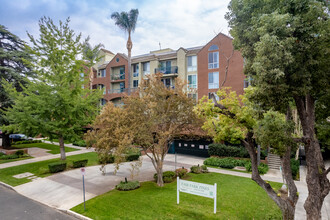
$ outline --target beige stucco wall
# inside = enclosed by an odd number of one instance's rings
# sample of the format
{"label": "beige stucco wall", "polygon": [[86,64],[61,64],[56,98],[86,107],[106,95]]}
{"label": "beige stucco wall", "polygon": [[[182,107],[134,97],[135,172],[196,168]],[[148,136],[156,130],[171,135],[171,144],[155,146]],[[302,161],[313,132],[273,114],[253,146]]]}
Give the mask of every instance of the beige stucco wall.
{"label": "beige stucco wall", "polygon": [[178,76],[181,80],[185,81],[187,79],[186,72],[186,52],[181,48],[180,48],[177,53],[177,60],[178,72]]}

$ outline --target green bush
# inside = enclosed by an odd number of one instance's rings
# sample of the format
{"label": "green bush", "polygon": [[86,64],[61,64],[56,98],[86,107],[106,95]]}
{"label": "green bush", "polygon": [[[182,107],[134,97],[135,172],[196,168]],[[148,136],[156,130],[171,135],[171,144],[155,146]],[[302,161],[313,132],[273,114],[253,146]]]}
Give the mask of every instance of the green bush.
{"label": "green bush", "polygon": [[52,173],[60,172],[65,170],[66,168],[66,164],[67,166],[66,162],[58,162],[49,164],[48,163],[49,171]]}
{"label": "green bush", "polygon": [[79,141],[74,141],[72,144],[76,146],[85,147],[86,147],[86,142],[83,140],[77,140]]}
{"label": "green bush", "polygon": [[183,178],[187,175],[188,171],[187,169],[183,168],[177,168],[179,169],[175,169],[177,170],[175,171],[177,176],[181,179],[182,178]]}
{"label": "green bush", "polygon": [[23,141],[16,141],[14,144],[14,145],[25,144],[37,143],[41,143],[43,141],[39,140],[25,140]]}
{"label": "green bush", "polygon": [[[258,167],[259,174],[266,174],[268,172],[269,168],[267,164],[261,163],[260,163]],[[246,171],[251,172],[252,172],[252,165],[250,161],[249,163],[248,163],[245,165]]]}
{"label": "green bush", "polygon": [[140,183],[137,181],[121,181],[117,186],[116,184],[116,189],[119,190],[123,191],[127,191],[136,189],[140,187]]}
{"label": "green bush", "polygon": [[204,173],[208,172],[208,170],[206,165],[202,165],[201,168],[202,172]]}
{"label": "green bush", "polygon": [[190,169],[191,173],[199,174],[202,173],[202,168],[198,165],[199,166],[194,165],[196,166],[192,166]]}
{"label": "green bush", "polygon": [[19,156],[15,154],[9,155],[5,155],[5,154],[1,156],[0,155],[0,159],[4,160],[15,159],[19,158]]}
{"label": "green bush", "polygon": [[291,168],[292,172],[292,175],[295,180],[299,180],[299,160],[295,160],[293,157],[290,161]]}
{"label": "green bush", "polygon": [[141,154],[129,154],[127,155],[126,156],[126,161],[134,161],[139,159],[140,155]]}
{"label": "green bush", "polygon": [[243,160],[231,158],[225,158],[211,157],[204,160],[204,165],[215,166],[223,168],[231,169],[237,166],[245,166],[246,162],[247,163],[249,162],[247,160]]}
{"label": "green bush", "polygon": [[214,144],[210,144],[209,147],[208,152],[210,156],[230,157],[234,157],[249,158],[249,155],[247,151],[244,147],[228,146],[224,144],[218,144],[212,143]]}
{"label": "green bush", "polygon": [[88,159],[85,159],[81,160],[73,161],[73,166],[74,168],[85,167],[87,165],[88,161]]}
{"label": "green bush", "polygon": [[23,150],[19,150],[15,152],[15,156],[16,154],[19,158],[20,157],[24,155],[24,151]]}
{"label": "green bush", "polygon": [[[166,183],[174,182],[173,181],[176,176],[176,173],[172,171],[167,171],[163,172],[163,181]],[[156,181],[157,181],[158,176],[156,172],[154,175],[155,182]]]}
{"label": "green bush", "polygon": [[115,157],[113,155],[109,154],[100,154],[98,155],[99,163],[101,164],[105,164],[114,163]]}

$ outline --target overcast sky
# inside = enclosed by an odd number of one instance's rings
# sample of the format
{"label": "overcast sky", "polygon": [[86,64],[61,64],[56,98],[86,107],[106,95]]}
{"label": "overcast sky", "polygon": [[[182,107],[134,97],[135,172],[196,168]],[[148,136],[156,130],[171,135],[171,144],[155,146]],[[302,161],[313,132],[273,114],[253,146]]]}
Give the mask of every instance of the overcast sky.
{"label": "overcast sky", "polygon": [[133,43],[132,56],[147,53],[150,51],[159,49],[159,41],[161,44],[161,48],[168,48],[177,49],[180,47],[191,47],[203,45],[213,38],[216,32],[221,32],[228,35],[228,24],[224,17],[228,7],[229,0],[0,0],[0,23],[8,28],[9,31],[19,36],[23,40],[28,41],[26,32],[28,32],[37,38],[39,31],[38,20],[43,16],[50,16],[58,25],[58,20],[64,20],[68,17],[71,17],[70,27],[78,33],[81,32],[84,37],[90,36],[92,45],[99,43],[105,44],[105,48],[115,53],[119,52],[127,54],[126,43],[127,39],[127,35],[115,25],[113,20],[109,16],[114,12],[128,11],[133,8],[139,8],[139,14],[136,29],[132,37]]}

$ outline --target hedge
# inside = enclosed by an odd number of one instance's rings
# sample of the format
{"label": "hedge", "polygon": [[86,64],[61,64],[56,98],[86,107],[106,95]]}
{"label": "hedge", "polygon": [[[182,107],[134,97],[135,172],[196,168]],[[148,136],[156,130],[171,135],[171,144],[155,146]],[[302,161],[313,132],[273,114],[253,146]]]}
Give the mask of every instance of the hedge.
{"label": "hedge", "polygon": [[39,140],[25,140],[23,141],[17,141],[13,144],[15,145],[24,144],[36,143],[40,143],[43,141]]}
{"label": "hedge", "polygon": [[293,178],[296,180],[299,180],[299,160],[295,160],[293,157],[290,161],[291,169]]}
{"label": "hedge", "polygon": [[72,144],[75,146],[86,147],[86,142],[83,140],[77,140],[79,141],[74,141]]}
{"label": "hedge", "polygon": [[223,158],[215,157],[211,157],[204,160],[204,165],[215,166],[223,168],[231,169],[237,166],[244,166],[250,161],[237,159],[231,158]]}
{"label": "hedge", "polygon": [[[266,174],[268,172],[269,168],[267,164],[261,163],[260,163],[258,167],[259,174]],[[248,172],[251,172],[252,170],[252,166],[251,162],[250,162],[246,164],[245,167]]]}
{"label": "hedge", "polygon": [[87,165],[88,161],[88,159],[85,159],[81,160],[73,161],[73,166],[74,168],[85,167]]}
{"label": "hedge", "polygon": [[127,155],[126,156],[126,161],[131,161],[138,160],[140,156],[140,154],[129,154]]}
{"label": "hedge", "polygon": [[[176,173],[172,171],[166,171],[164,172],[163,173],[163,180],[165,183],[169,183],[173,181],[176,176]],[[157,181],[158,177],[157,173],[155,173],[154,176],[155,181]]]}
{"label": "hedge", "polygon": [[116,189],[119,190],[123,191],[127,191],[136,189],[140,187],[140,183],[137,181],[121,181],[117,186],[116,184]]}
{"label": "hedge", "polygon": [[244,147],[228,146],[224,144],[220,144],[212,143],[214,144],[210,144],[209,147],[208,152],[210,156],[230,157],[236,157],[245,158],[249,158],[249,155],[247,151]]}
{"label": "hedge", "polygon": [[48,163],[49,171],[52,173],[60,172],[65,170],[66,168],[67,163],[65,162],[58,162],[49,164]]}

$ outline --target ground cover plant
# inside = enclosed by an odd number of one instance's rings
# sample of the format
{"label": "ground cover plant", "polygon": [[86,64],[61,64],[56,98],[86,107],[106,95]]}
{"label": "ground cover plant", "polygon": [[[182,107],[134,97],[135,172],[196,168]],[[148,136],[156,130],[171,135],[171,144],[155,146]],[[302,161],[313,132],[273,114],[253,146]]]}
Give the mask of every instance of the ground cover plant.
{"label": "ground cover plant", "polygon": [[20,150],[15,153],[16,154],[9,155],[3,154],[5,153],[0,152],[0,164],[5,163],[12,162],[20,160],[24,160],[26,159],[33,158],[27,154],[24,154],[24,152]]}
{"label": "ground cover plant", "polygon": [[[35,147],[50,150],[46,152],[48,153],[55,154],[59,154],[60,152],[60,148],[56,145],[45,143],[34,143],[30,144],[25,144],[13,145],[14,148],[22,149],[23,148],[28,148]],[[68,147],[65,147],[65,152],[70,152],[80,150],[78,149]]]}
{"label": "ground cover plant", "polygon": [[[33,173],[36,176],[41,177],[45,177],[53,174],[49,173],[49,169],[48,164],[63,161],[59,159],[51,159],[53,160],[48,160],[44,161],[21,165],[2,169],[0,169],[0,181],[4,182],[12,186],[15,186],[26,183],[32,181],[26,178],[18,179],[13,177],[13,175],[15,175],[27,172]],[[73,163],[73,161],[88,159],[88,163],[87,166],[91,166],[99,164],[98,163],[98,157],[97,153],[93,152],[82,154],[72,156],[68,156],[66,160],[64,162],[68,163],[68,170]]]}
{"label": "ground cover plant", "polygon": [[[142,182],[140,188],[132,191],[123,191],[113,190],[87,201],[86,204],[86,211],[84,211],[83,203],[71,209],[79,213],[94,219],[100,220],[105,219],[257,219],[281,219],[281,211],[276,205],[258,185],[249,178],[245,178],[215,173],[195,174],[189,173],[190,180],[210,184],[217,183],[218,188],[217,205],[217,213],[213,215],[213,200],[211,199],[183,193],[180,193],[180,204],[176,205],[176,182],[165,184],[164,187],[157,187],[156,182]],[[279,183],[270,183],[274,188],[279,189],[282,185]],[[129,209],[124,208],[129,206]]]}

